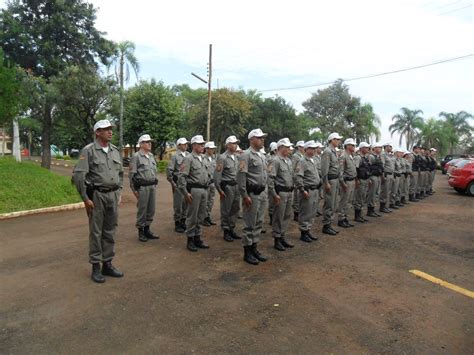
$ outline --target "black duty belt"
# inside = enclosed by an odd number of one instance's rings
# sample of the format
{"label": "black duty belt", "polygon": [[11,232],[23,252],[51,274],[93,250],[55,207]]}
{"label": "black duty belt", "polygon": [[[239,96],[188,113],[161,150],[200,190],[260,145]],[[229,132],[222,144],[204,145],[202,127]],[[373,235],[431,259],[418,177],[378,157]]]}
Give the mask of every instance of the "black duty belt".
{"label": "black duty belt", "polygon": [[237,182],[235,181],[223,181],[225,180],[221,181],[220,186],[223,191],[226,187],[227,186],[236,186],[237,184]]}
{"label": "black duty belt", "polygon": [[312,190],[310,191],[319,189],[322,185],[322,183],[317,184],[319,185],[308,185],[304,186],[304,190],[307,191]]}
{"label": "black duty belt", "polygon": [[120,188],[119,186],[109,187],[98,186],[94,186],[93,189],[94,190],[98,191],[102,193],[106,193],[116,191]]}
{"label": "black duty belt", "polygon": [[142,186],[148,186],[157,185],[158,183],[158,179],[156,178],[152,180],[146,180],[139,178],[137,179],[133,179],[134,188],[137,190]]}
{"label": "black duty belt", "polygon": [[260,195],[265,189],[265,185],[259,185],[247,184],[246,188],[247,192],[248,193],[252,193],[256,195]]}
{"label": "black duty belt", "polygon": [[391,172],[386,172],[385,171],[384,176],[393,175],[393,173]]}
{"label": "black duty belt", "polygon": [[403,175],[400,173],[395,173],[394,176],[396,177],[400,177]]}
{"label": "black duty belt", "polygon": [[346,181],[351,181],[355,180],[355,177],[344,177],[343,180]]}
{"label": "black duty belt", "polygon": [[405,178],[407,178],[407,177],[412,175],[412,173],[411,172],[408,172],[404,173]]}
{"label": "black duty belt", "polygon": [[294,187],[288,187],[279,185],[275,185],[275,190],[277,194],[280,192],[292,192],[294,189]]}
{"label": "black duty belt", "polygon": [[359,180],[368,180],[369,178],[369,176],[365,177],[358,177]]}
{"label": "black duty belt", "polygon": [[371,175],[374,176],[379,177],[383,174],[380,172],[372,172]]}
{"label": "black duty belt", "polygon": [[199,189],[208,189],[209,186],[205,184],[193,183],[188,183],[186,186],[187,190],[190,191],[194,188]]}
{"label": "black duty belt", "polygon": [[328,174],[328,180],[332,180],[339,179],[339,175]]}

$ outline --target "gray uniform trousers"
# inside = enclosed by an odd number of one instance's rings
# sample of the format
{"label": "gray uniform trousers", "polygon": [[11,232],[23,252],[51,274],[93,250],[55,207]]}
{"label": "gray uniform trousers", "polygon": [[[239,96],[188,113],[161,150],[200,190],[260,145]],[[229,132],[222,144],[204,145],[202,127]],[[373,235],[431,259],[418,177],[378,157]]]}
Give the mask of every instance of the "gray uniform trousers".
{"label": "gray uniform trousers", "polygon": [[295,190],[293,193],[292,204],[293,209],[294,213],[299,213],[300,211],[300,205],[299,192]]}
{"label": "gray uniform trousers", "polygon": [[215,199],[216,191],[216,189],[214,184],[211,184],[209,187],[208,191],[207,202],[207,217],[211,217],[212,207],[213,209]]}
{"label": "gray uniform trousers", "polygon": [[405,184],[404,195],[407,200],[409,199],[409,196],[411,192],[411,179],[412,177],[409,173],[405,178]]}
{"label": "gray uniform trousers", "polygon": [[403,175],[399,178],[399,182],[398,195],[397,201],[400,201],[401,199],[401,198],[405,197],[405,191],[406,179],[404,174],[401,174]]}
{"label": "gray uniform trousers", "polygon": [[340,199],[338,211],[339,213],[339,221],[341,221],[348,218],[349,209],[350,209],[353,202],[355,185],[355,180],[351,180],[353,181],[344,181],[347,187],[345,191],[342,187],[339,188],[340,194]]}
{"label": "gray uniform trousers", "polygon": [[370,179],[372,183],[369,185],[367,195],[367,203],[368,207],[375,208],[377,202],[377,198],[380,194],[381,178],[380,176],[371,176]]}
{"label": "gray uniform trousers", "polygon": [[323,215],[323,203],[325,203],[320,201],[322,200],[324,201],[325,192],[324,190],[323,183],[322,185],[319,189],[318,199],[317,204],[317,212],[321,215]]}
{"label": "gray uniform trousers", "polygon": [[395,177],[394,175],[392,184],[391,193],[390,204],[394,204],[396,202],[400,200],[398,192],[399,192],[400,178],[401,177]]}
{"label": "gray uniform trousers", "polygon": [[242,242],[243,246],[249,246],[260,241],[261,232],[263,224],[265,211],[264,208],[266,198],[263,191],[259,196],[253,193],[249,193],[252,203],[248,208],[243,204],[243,211],[242,215],[244,224]]}
{"label": "gray uniform trousers", "polygon": [[93,195],[93,199],[94,207],[89,215],[89,228],[90,232],[89,239],[89,263],[97,263],[111,261],[115,255],[114,250],[114,238],[115,232],[118,222],[118,204],[120,192],[119,191],[105,192],[100,192],[96,190]]}
{"label": "gray uniform trousers", "polygon": [[418,184],[419,176],[419,172],[413,172],[410,181],[410,194],[415,194],[419,193]]}
{"label": "gray uniform trousers", "polygon": [[319,189],[309,190],[309,197],[305,198],[302,192],[299,191],[300,205],[300,211],[298,217],[299,229],[302,231],[310,231],[315,218],[318,211],[319,201]]}
{"label": "gray uniform trousers", "polygon": [[392,173],[391,175],[386,175],[383,180],[381,184],[380,203],[384,203],[388,205],[394,202],[391,202],[391,193],[393,186],[394,181],[394,177]]}
{"label": "gray uniform trousers", "polygon": [[285,192],[281,191],[277,194],[280,196],[280,204],[274,204],[274,208],[272,226],[272,234],[274,238],[284,237],[288,227],[292,212],[293,192]]}
{"label": "gray uniform trousers", "polygon": [[220,200],[221,222],[221,226],[223,230],[233,230],[236,225],[236,221],[240,208],[240,196],[238,188],[238,185],[233,186],[227,185],[224,190],[225,198]]}
{"label": "gray uniform trousers", "polygon": [[436,174],[436,170],[430,172],[430,177],[429,190],[432,190],[434,181],[435,179]]}
{"label": "gray uniform trousers", "polygon": [[186,218],[187,212],[187,205],[186,201],[184,197],[178,189],[176,188],[173,194],[173,198],[174,220],[176,221],[180,221]]}
{"label": "gray uniform trousers", "polygon": [[361,210],[361,214],[363,209],[367,204],[367,199],[368,185],[369,179],[359,179],[359,183],[355,190],[354,197],[354,208],[357,210]]}
{"label": "gray uniform trousers", "polygon": [[337,179],[327,180],[331,187],[331,191],[325,191],[325,197],[323,209],[323,225],[327,225],[331,224],[336,210],[337,199],[339,188],[339,180]]}
{"label": "gray uniform trousers", "polygon": [[420,171],[419,182],[418,180],[419,190],[421,192],[425,192],[426,187],[427,173],[429,172],[425,171]]}
{"label": "gray uniform trousers", "polygon": [[148,186],[141,186],[138,191],[139,193],[139,197],[137,203],[137,215],[136,228],[142,228],[148,226],[150,226],[153,220],[155,212],[155,203],[156,189],[156,185],[152,185]]}
{"label": "gray uniform trousers", "polygon": [[186,222],[186,229],[185,233],[187,237],[201,236],[201,224],[207,216],[207,209],[206,211],[208,193],[207,189],[199,188],[192,188],[190,192],[192,196],[192,203],[188,205],[187,211]]}

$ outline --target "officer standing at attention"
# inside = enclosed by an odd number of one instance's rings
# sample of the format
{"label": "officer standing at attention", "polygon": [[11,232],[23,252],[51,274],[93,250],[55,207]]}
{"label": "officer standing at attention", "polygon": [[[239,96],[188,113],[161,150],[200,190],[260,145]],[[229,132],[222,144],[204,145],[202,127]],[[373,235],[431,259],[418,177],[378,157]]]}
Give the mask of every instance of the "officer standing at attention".
{"label": "officer standing at attention", "polygon": [[357,172],[353,154],[354,154],[356,144],[355,139],[349,138],[344,141],[344,151],[339,159],[341,167],[340,184],[341,188],[340,197],[339,209],[338,226],[345,228],[354,227],[354,225],[349,222],[348,217],[349,208],[352,204],[354,195],[355,183],[357,176]]}
{"label": "officer standing at attention", "polygon": [[139,151],[133,154],[129,167],[129,177],[131,190],[137,199],[137,211],[136,226],[138,229],[138,239],[142,242],[146,242],[150,239],[160,239],[150,231],[150,226],[153,220],[155,212],[155,207],[156,187],[158,183],[157,174],[157,168],[155,158],[151,152],[152,144],[152,140],[148,134],[139,137],[138,143],[140,147]]}
{"label": "officer standing at attention", "polygon": [[300,195],[299,229],[301,233],[300,240],[309,243],[318,238],[311,234],[311,228],[318,210],[319,198],[319,190],[321,186],[321,181],[315,156],[316,149],[321,145],[312,140],[305,142],[304,146],[305,154],[303,158],[297,163],[296,172],[296,189]]}
{"label": "officer standing at attention", "polygon": [[199,249],[207,249],[210,247],[201,240],[201,225],[207,215],[207,203],[208,189],[210,180],[208,171],[203,160],[205,159],[203,156],[205,142],[202,135],[197,135],[191,138],[192,152],[185,157],[181,166],[178,178],[178,186],[179,190],[183,195],[188,206],[187,210],[186,223],[187,249],[195,253]]}
{"label": "officer standing at attention", "polygon": [[187,204],[182,194],[178,190],[177,186],[178,182],[179,169],[184,159],[188,154],[187,150],[188,142],[186,138],[179,138],[176,143],[177,148],[176,152],[172,157],[167,167],[166,172],[167,179],[170,183],[172,187],[173,197],[173,203],[175,226],[175,231],[178,233],[184,233],[186,228],[185,224]]}
{"label": "officer standing at attention", "polygon": [[399,209],[401,206],[400,200],[399,189],[401,181],[402,174],[404,171],[404,167],[401,160],[403,154],[403,150],[398,146],[395,150],[393,157],[394,157],[394,167],[393,182],[391,191],[391,195],[389,209]]}
{"label": "officer standing at attention", "polygon": [[409,202],[419,202],[419,186],[421,166],[420,148],[417,144],[413,148],[412,169],[412,173],[410,185],[410,195]]}
{"label": "officer standing at attention", "polygon": [[339,188],[340,166],[337,155],[336,149],[340,143],[342,138],[338,133],[331,133],[328,138],[328,145],[322,154],[321,163],[321,179],[322,179],[325,191],[325,200],[323,210],[323,227],[322,232],[331,235],[335,235],[339,232],[332,228],[331,224],[334,216]]}
{"label": "officer standing at attention", "polygon": [[[123,185],[123,169],[121,156],[119,150],[114,145],[110,144],[112,137],[112,124],[107,120],[100,120],[93,126],[96,138],[94,143],[89,144],[83,148],[73,174],[73,181],[84,203],[89,220],[89,261],[92,265],[91,279],[99,284],[105,282],[104,276],[123,277],[123,273],[116,269],[111,263],[114,256],[114,239],[118,218],[118,205],[121,199],[121,192]],[[102,271],[100,266],[102,261]]]}
{"label": "officer standing at attention", "polygon": [[244,248],[244,261],[252,265],[256,265],[267,260],[258,250],[257,246],[260,239],[265,212],[263,208],[264,202],[264,195],[262,198],[262,193],[265,189],[267,184],[267,169],[265,157],[260,151],[264,144],[264,139],[267,135],[259,129],[254,129],[248,135],[250,147],[239,156],[239,170],[237,176],[239,191],[242,198],[243,207],[244,235],[242,241]]}
{"label": "officer standing at attention", "polygon": [[[267,167],[271,164],[272,160],[276,157],[277,151],[277,143],[275,142],[271,142],[269,146],[269,152],[266,157],[267,165]],[[272,226],[274,205],[273,204],[272,200],[271,198],[268,202],[268,203],[269,225]]]}
{"label": "officer standing at attention", "polygon": [[404,205],[409,203],[408,201],[411,195],[410,194],[411,185],[412,173],[412,157],[410,152],[409,151],[405,151],[403,156],[405,164],[405,189],[404,194],[401,201]]}
{"label": "officer standing at attention", "polygon": [[294,246],[286,241],[285,236],[291,216],[291,211],[293,199],[294,181],[294,171],[291,160],[289,158],[291,143],[288,138],[282,138],[277,143],[277,154],[268,167],[269,174],[268,185],[269,198],[272,200],[274,208],[272,226],[272,234],[274,238],[274,247],[276,250],[283,251],[287,248],[293,248]]}
{"label": "officer standing at attention", "polygon": [[[320,179],[321,179],[321,158],[322,152],[324,148],[324,145],[319,142],[316,142],[316,148],[314,156],[314,160],[316,164],[318,171]],[[319,199],[317,203],[317,208],[316,217],[322,216],[323,212],[322,205],[320,200],[324,200],[324,187],[321,181],[319,191]]]}
{"label": "officer standing at attention", "polygon": [[238,158],[236,154],[237,145],[240,141],[234,136],[230,136],[225,140],[226,151],[217,158],[214,180],[215,186],[220,196],[221,227],[224,233],[224,240],[230,242],[234,241],[236,239],[243,239],[235,233],[236,220],[240,209],[240,196],[237,184]]}
{"label": "officer standing at attention", "polygon": [[381,155],[383,163],[384,173],[382,177],[381,189],[380,200],[380,206],[379,210],[383,213],[390,213],[393,211],[386,207],[391,204],[391,194],[394,180],[395,158],[392,153],[392,147],[391,143],[385,143],[384,146],[384,153]]}
{"label": "officer standing at attention", "polygon": [[206,143],[204,147],[205,149],[204,161],[209,174],[210,183],[208,191],[207,204],[207,216],[204,220],[203,225],[206,226],[217,225],[213,220],[212,222],[211,214],[214,204],[216,189],[214,182],[214,176],[216,165],[216,160],[214,155],[216,148],[214,141],[211,141]]}
{"label": "officer standing at attention", "polygon": [[354,209],[355,215],[354,221],[361,223],[369,222],[364,218],[363,213],[364,208],[367,204],[367,196],[368,188],[370,181],[370,170],[369,153],[370,145],[365,142],[361,142],[358,147],[359,149],[359,154],[355,159],[355,163],[357,171],[357,177],[355,189],[354,205]]}
{"label": "officer standing at attention", "polygon": [[420,192],[418,197],[419,199],[423,199],[428,195],[425,195],[426,185],[427,179],[429,174],[429,170],[428,161],[426,155],[426,151],[425,147],[421,147],[420,150],[420,157],[419,161],[420,165],[420,175],[418,183]]}
{"label": "officer standing at attention", "polygon": [[437,150],[434,148],[430,148],[430,153],[428,157],[429,160],[430,174],[429,182],[428,187],[428,194],[431,195],[435,192],[433,189],[433,185],[436,173],[437,162],[436,161]]}
{"label": "officer standing at attention", "polygon": [[[298,161],[302,159],[304,155],[304,141],[297,141],[296,146],[296,150],[294,150],[291,159],[293,167],[293,169],[295,169],[298,162]],[[295,191],[294,194],[293,199],[293,203],[294,221],[298,221],[299,205],[299,195],[297,191]]]}
{"label": "officer standing at attention", "polygon": [[384,170],[383,165],[383,161],[381,156],[382,144],[377,142],[372,145],[372,152],[369,156],[370,170],[370,182],[368,189],[368,202],[367,200],[368,207],[368,211],[367,216],[372,217],[382,217],[375,210],[377,200],[377,196],[380,196],[381,179],[383,175]]}

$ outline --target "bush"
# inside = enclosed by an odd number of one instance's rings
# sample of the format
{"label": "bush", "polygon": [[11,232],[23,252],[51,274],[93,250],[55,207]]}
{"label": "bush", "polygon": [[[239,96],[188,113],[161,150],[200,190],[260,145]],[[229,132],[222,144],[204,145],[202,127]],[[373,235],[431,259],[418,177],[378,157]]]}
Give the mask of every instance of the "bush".
{"label": "bush", "polygon": [[169,161],[167,160],[160,160],[162,161],[158,161],[158,172],[163,173],[165,172],[168,166]]}
{"label": "bush", "polygon": [[59,154],[56,154],[55,157],[55,159],[60,160],[64,159],[63,158],[63,156]]}
{"label": "bush", "polygon": [[63,160],[69,160],[67,161],[71,160],[71,157],[68,155],[64,155],[63,158]]}

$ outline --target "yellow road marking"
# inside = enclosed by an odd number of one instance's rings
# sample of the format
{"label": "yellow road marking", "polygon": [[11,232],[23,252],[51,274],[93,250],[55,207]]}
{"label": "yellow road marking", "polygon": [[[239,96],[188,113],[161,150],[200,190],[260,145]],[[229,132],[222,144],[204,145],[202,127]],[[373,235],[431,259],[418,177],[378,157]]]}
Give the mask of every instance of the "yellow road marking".
{"label": "yellow road marking", "polygon": [[434,277],[428,274],[418,270],[409,270],[409,272],[434,283],[452,290],[474,299],[474,292],[463,288],[445,281],[441,279]]}

